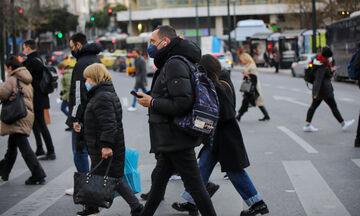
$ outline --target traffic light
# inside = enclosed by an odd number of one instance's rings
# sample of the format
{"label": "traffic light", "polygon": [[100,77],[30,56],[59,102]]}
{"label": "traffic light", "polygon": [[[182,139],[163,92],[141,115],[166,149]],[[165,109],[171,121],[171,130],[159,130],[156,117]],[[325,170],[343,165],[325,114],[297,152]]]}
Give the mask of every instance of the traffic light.
{"label": "traffic light", "polygon": [[110,7],[108,10],[109,15],[110,14],[111,15],[113,11]]}
{"label": "traffic light", "polygon": [[18,12],[19,14],[23,14],[24,10],[23,9],[19,9]]}
{"label": "traffic light", "polygon": [[60,40],[63,36],[63,35],[60,31],[57,35]]}
{"label": "traffic light", "polygon": [[96,18],[92,17],[90,19],[92,22],[96,20],[94,19]]}

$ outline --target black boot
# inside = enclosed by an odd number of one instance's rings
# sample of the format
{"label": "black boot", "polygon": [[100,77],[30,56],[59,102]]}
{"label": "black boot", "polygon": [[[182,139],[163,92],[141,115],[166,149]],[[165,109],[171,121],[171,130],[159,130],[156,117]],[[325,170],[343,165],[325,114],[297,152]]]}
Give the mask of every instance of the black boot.
{"label": "black boot", "polygon": [[80,216],[95,216],[99,215],[99,209],[95,207],[89,207],[85,206],[83,211],[79,212],[77,212],[77,215]]}
{"label": "black boot", "polygon": [[44,177],[40,178],[29,177],[25,182],[26,185],[41,185],[45,184],[45,179]]}
{"label": "black boot", "polygon": [[56,158],[56,157],[55,153],[50,153],[52,154],[47,154],[43,156],[38,158],[40,160],[55,160]]}
{"label": "black boot", "polygon": [[131,211],[131,216],[140,216],[144,208],[145,207],[141,204],[139,207]]}
{"label": "black boot", "polygon": [[264,117],[258,120],[261,121],[265,121],[270,120],[270,118],[266,109],[264,106],[259,106],[259,108],[264,115]]}
{"label": "black boot", "polygon": [[355,140],[355,145],[353,146],[357,147],[360,147],[360,139],[358,136]]}
{"label": "black boot", "polygon": [[183,212],[187,211],[189,214],[189,215],[193,216],[197,216],[199,213],[198,214],[198,210],[197,206],[188,202],[184,203],[180,203],[176,202],[172,204],[172,208],[173,208],[178,211]]}
{"label": "black boot", "polygon": [[45,155],[45,151],[41,148],[37,148],[36,152],[35,153],[36,157],[37,156]]}
{"label": "black boot", "polygon": [[206,187],[206,189],[210,197],[211,197],[216,193],[220,186],[214,183],[210,182],[209,181]]}
{"label": "black boot", "polygon": [[263,215],[269,213],[267,206],[264,201],[259,201],[253,205],[247,210],[242,211],[240,215],[241,216],[257,216],[255,215],[259,214]]}

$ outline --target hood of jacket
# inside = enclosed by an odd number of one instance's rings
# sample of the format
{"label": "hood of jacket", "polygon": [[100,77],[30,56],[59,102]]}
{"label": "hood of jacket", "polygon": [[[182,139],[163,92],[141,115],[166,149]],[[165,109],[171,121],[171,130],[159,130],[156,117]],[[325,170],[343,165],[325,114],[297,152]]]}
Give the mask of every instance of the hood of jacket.
{"label": "hood of jacket", "polygon": [[29,84],[32,82],[32,77],[30,73],[26,68],[27,67],[21,66],[23,67],[20,67],[14,70],[9,73],[9,77],[12,76],[13,76],[18,79],[24,83]]}
{"label": "hood of jacket", "polygon": [[198,45],[194,42],[189,40],[184,40],[180,38],[174,38],[176,39],[172,39],[169,45],[161,49],[157,54],[154,59],[154,62],[157,68],[162,68],[162,67],[170,57],[177,55],[180,55],[186,58],[191,62],[193,63],[197,63],[200,61],[201,57],[201,50]]}
{"label": "hood of jacket", "polygon": [[81,50],[80,50],[73,56],[77,59],[78,59],[83,56],[91,55],[95,55],[99,54],[102,50],[102,48],[100,44],[98,43],[88,43],[84,45]]}
{"label": "hood of jacket", "polygon": [[97,91],[107,91],[111,92],[115,91],[113,85],[114,84],[110,81],[104,81],[106,82],[102,82],[98,84],[91,88],[89,92],[88,93],[88,99],[89,99],[94,96]]}

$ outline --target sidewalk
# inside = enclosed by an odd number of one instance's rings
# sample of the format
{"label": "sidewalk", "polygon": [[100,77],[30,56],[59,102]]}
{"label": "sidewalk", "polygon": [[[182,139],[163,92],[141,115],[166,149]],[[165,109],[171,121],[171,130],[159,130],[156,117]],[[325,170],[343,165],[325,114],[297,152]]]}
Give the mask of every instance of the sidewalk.
{"label": "sidewalk", "polygon": [[[274,67],[270,68],[258,67],[258,71],[261,73],[275,73],[275,69]],[[291,76],[291,70],[289,69],[279,69],[279,73],[278,74],[288,75]],[[237,65],[233,67],[233,71],[238,71],[243,72],[245,70],[245,66]]]}

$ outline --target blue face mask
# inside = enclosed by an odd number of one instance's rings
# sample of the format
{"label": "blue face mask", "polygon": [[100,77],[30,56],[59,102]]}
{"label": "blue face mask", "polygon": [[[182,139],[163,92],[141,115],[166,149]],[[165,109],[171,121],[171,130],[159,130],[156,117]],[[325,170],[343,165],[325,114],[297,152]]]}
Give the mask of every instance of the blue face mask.
{"label": "blue face mask", "polygon": [[93,86],[95,86],[95,84],[91,85],[90,83],[86,82],[85,83],[85,84],[87,91],[90,91]]}
{"label": "blue face mask", "polygon": [[157,46],[156,46],[152,44],[150,44],[147,50],[147,51],[149,55],[149,57],[154,58],[158,52]]}

